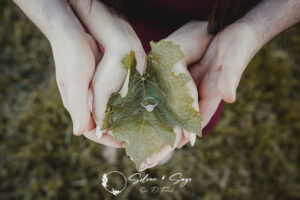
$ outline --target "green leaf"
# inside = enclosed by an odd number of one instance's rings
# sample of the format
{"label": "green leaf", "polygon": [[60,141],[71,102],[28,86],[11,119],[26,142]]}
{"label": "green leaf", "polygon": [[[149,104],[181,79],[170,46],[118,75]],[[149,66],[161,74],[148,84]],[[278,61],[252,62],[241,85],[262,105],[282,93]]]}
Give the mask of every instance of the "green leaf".
{"label": "green leaf", "polygon": [[[107,112],[101,129],[109,129],[114,137],[117,141],[124,142],[123,147],[125,147],[127,153],[135,163],[138,170],[141,164],[149,157],[155,153],[160,151],[165,145],[173,146],[177,137],[173,131],[174,126],[179,126],[187,131],[195,133],[201,137],[201,118],[198,112],[193,108],[192,104],[194,100],[189,94],[186,83],[192,79],[186,74],[182,73],[176,75],[173,71],[174,64],[184,59],[184,55],[181,51],[179,46],[169,41],[163,40],[157,43],[151,42],[152,51],[147,56],[147,64],[144,76],[141,76],[136,69],[136,62],[134,52],[130,52],[122,61],[124,68],[128,70],[128,76],[121,91],[117,94],[111,96],[107,105]],[[152,112],[148,112],[140,103],[147,97],[152,97],[157,100],[150,99],[144,101],[144,104],[155,104],[157,101],[157,105]]]}

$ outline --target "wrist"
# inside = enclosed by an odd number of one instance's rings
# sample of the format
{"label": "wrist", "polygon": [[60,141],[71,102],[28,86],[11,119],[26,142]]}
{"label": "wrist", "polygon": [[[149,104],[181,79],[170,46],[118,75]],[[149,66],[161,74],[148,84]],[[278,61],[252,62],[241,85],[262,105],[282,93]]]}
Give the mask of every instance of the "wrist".
{"label": "wrist", "polygon": [[237,37],[241,37],[245,45],[247,45],[247,49],[248,53],[250,59],[257,53],[266,42],[265,39],[260,36],[260,31],[261,31],[255,24],[251,23],[248,22],[242,19],[240,19],[231,25],[225,28],[225,30],[228,29],[228,28],[237,32]]}
{"label": "wrist", "polygon": [[53,23],[44,31],[43,32],[50,42],[56,42],[57,40],[61,42],[63,42],[65,40],[75,39],[82,38],[84,37],[85,31],[83,27],[76,17],[74,16],[67,19],[55,20],[55,23]]}
{"label": "wrist", "polygon": [[67,2],[62,2],[55,0],[57,1],[53,1],[53,5],[50,3],[49,7],[52,7],[53,11],[51,12],[55,13],[54,10],[57,9],[60,11],[55,15],[49,16],[48,15],[47,20],[44,24],[48,24],[47,25],[46,29],[42,30],[50,42],[51,41],[55,42],[54,41],[63,39],[64,40],[70,39],[74,38],[75,39],[83,37],[85,32],[84,28],[71,8],[68,4]]}
{"label": "wrist", "polygon": [[281,32],[285,30],[296,23],[300,21],[300,15],[299,11],[300,7],[300,2],[293,0],[285,0],[284,2],[280,0],[266,0],[262,1],[248,12],[247,14],[237,21],[237,22],[241,23],[246,24],[253,30],[255,36],[261,47],[268,42],[274,37]]}
{"label": "wrist", "polygon": [[49,37],[48,35],[47,37],[50,43],[52,48],[61,51],[65,51],[67,48],[68,50],[66,51],[71,51],[72,49],[76,49],[81,48],[81,46],[88,44],[86,37],[84,32],[72,32],[72,30],[69,34],[69,32],[65,32],[57,33],[55,37],[53,36]]}
{"label": "wrist", "polygon": [[119,21],[118,28],[116,31],[112,31],[109,37],[106,38],[105,45],[107,49],[114,52],[123,54],[127,54],[131,51],[135,51],[136,54],[140,53],[144,53],[144,49],[141,42],[139,38],[129,23],[125,20],[120,18]]}
{"label": "wrist", "polygon": [[33,0],[29,3],[21,0],[13,0],[20,8],[31,20],[43,33],[48,39],[50,41],[56,40],[56,38],[61,38],[67,36],[75,36],[79,34],[79,32],[83,32],[84,30],[81,24],[74,14],[70,7],[66,1],[56,0],[46,1],[48,0]]}
{"label": "wrist", "polygon": [[269,35],[268,34],[268,30],[265,29],[259,21],[253,22],[250,18],[249,20],[246,16],[236,21],[234,24],[237,24],[244,32],[248,32],[253,42],[253,48],[258,50],[271,39]]}

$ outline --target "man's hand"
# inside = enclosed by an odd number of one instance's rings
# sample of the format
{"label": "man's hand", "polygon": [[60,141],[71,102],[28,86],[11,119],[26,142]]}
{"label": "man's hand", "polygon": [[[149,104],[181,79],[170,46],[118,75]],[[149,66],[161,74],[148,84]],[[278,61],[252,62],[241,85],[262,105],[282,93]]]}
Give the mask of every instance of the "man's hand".
{"label": "man's hand", "polygon": [[21,0],[13,0],[44,34],[50,42],[53,51],[56,70],[56,79],[63,103],[65,107],[70,113],[73,123],[74,134],[79,135],[87,131],[92,120],[88,103],[88,91],[95,69],[95,65],[99,60],[99,55],[97,50],[97,46],[94,40],[90,35],[86,34],[81,24],[71,9],[66,0],[31,0],[30,2]]}
{"label": "man's hand", "polygon": [[76,38],[64,38],[60,37],[50,41],[53,52],[56,70],[56,80],[62,99],[64,107],[69,111],[73,122],[73,128],[74,134],[78,135],[82,134],[90,129],[90,125],[93,121],[89,106],[89,86],[95,71],[95,63],[99,62],[99,55],[95,41],[92,38],[89,34],[84,34],[80,37]]}

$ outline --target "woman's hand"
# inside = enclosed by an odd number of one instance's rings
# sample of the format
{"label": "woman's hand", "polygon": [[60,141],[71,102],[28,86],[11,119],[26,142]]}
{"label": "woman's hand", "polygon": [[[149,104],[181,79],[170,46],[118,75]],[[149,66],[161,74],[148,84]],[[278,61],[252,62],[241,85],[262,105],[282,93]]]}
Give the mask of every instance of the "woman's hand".
{"label": "woman's hand", "polygon": [[70,2],[71,4],[85,26],[99,44],[101,44],[105,48],[104,55],[97,67],[92,81],[90,87],[92,91],[93,97],[91,108],[95,122],[90,124],[91,130],[84,134],[87,138],[99,143],[115,147],[121,147],[121,143],[114,140],[107,130],[100,130],[106,109],[106,105],[111,95],[119,91],[125,80],[127,72],[122,65],[121,60],[131,51],[135,52],[137,63],[137,69],[142,75],[144,71],[146,55],[139,39],[129,23],[113,13],[104,5],[99,1],[95,1],[91,4],[84,0],[75,0]]}
{"label": "woman's hand", "polygon": [[198,86],[198,90],[200,99],[199,106],[200,113],[203,117],[203,127],[207,124],[215,112],[222,98],[226,102],[231,103],[236,100],[236,91],[243,72],[254,55],[258,52],[260,48],[278,34],[300,20],[300,1],[288,0],[283,2],[280,0],[264,0],[243,17],[236,22],[225,28],[216,35],[207,50],[204,56],[199,63],[194,65],[190,70],[192,76]]}
{"label": "woman's hand", "polygon": [[[174,70],[175,74],[185,73],[189,76],[188,66],[197,61],[202,57],[204,53],[212,38],[212,35],[207,34],[207,22],[197,21],[193,21],[186,24],[166,38],[167,41],[171,41],[175,44],[180,45],[181,49],[185,56],[185,59],[178,63],[174,66]],[[152,167],[159,163],[165,162],[165,161],[175,148],[180,148],[188,142],[190,141],[193,146],[196,139],[196,134],[188,132],[177,126],[173,128],[176,135],[176,142],[172,147],[167,145],[159,152],[153,155],[144,162],[141,166],[140,170],[144,170],[148,168]],[[192,79],[186,85],[189,91],[189,93],[194,100],[193,106],[195,110],[199,111],[198,102],[198,93],[196,85]]]}
{"label": "woman's hand", "polygon": [[[186,71],[186,66],[200,59],[201,60],[192,66],[189,70],[198,88],[199,98],[199,110],[203,120],[202,127],[205,127],[215,112],[221,100],[230,103],[234,102],[236,98],[236,90],[243,72],[250,61],[263,45],[283,30],[300,20],[300,14],[295,10],[299,10],[300,2],[289,0],[283,3],[278,0],[267,0],[260,4],[237,22],[227,27],[216,35],[209,45],[211,37],[206,32],[206,27],[203,28],[206,34],[202,35],[202,41],[188,34],[195,30],[195,26],[189,25],[184,28],[177,31],[169,37],[175,43],[180,44],[185,55],[190,62],[186,61],[174,67],[182,72]],[[153,156],[144,163],[145,168],[154,166],[157,161],[161,161],[167,157],[174,148],[183,146],[187,141],[193,141],[193,133],[188,133],[176,126],[174,130],[177,136],[176,142],[173,147],[166,146],[163,150]],[[197,102],[197,93],[195,87],[192,83],[187,83],[191,95]],[[271,15],[269,10],[273,10]],[[285,18],[285,22],[280,20]],[[203,57],[202,56],[205,50],[206,51]],[[206,48],[209,43],[208,49]]]}
{"label": "woman's hand", "polygon": [[222,99],[226,102],[231,103],[235,101],[236,97],[236,90],[242,74],[248,63],[257,51],[257,41],[253,31],[250,27],[244,24],[237,23],[227,27],[216,35],[207,50],[200,62],[192,66],[190,70],[192,76],[198,86],[199,98],[200,96],[199,107],[200,113],[203,118],[203,126],[207,125],[207,124],[217,109],[219,104]]}

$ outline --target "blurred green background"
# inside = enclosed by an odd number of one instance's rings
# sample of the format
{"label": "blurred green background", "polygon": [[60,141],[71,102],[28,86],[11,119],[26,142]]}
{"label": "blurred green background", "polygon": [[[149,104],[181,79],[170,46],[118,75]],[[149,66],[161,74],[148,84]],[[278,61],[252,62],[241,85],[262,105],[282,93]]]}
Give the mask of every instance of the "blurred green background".
{"label": "blurred green background", "polygon": [[[237,103],[225,106],[222,119],[216,128],[206,137],[197,141],[194,148],[188,146],[176,152],[168,163],[143,172],[155,177],[168,176],[176,172],[182,172],[184,177],[192,177],[193,181],[184,187],[173,192],[154,195],[139,192],[139,187],[131,184],[119,195],[119,199],[201,199],[205,200],[238,199],[262,199],[266,200],[281,199],[300,199],[300,65],[300,25],[298,24],[279,36],[262,49],[249,65],[239,85]],[[125,154],[124,150],[119,150],[108,159],[109,150],[82,137],[73,137],[71,120],[67,112],[63,107],[54,78],[54,64],[49,43],[45,38],[11,1],[0,0],[0,100],[1,104],[0,121],[0,199],[113,199],[112,195],[99,186],[99,175],[114,170],[122,171],[127,177],[136,171],[134,165]]]}

